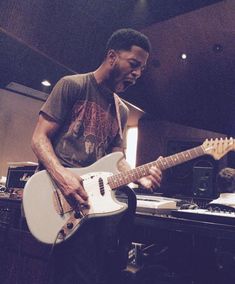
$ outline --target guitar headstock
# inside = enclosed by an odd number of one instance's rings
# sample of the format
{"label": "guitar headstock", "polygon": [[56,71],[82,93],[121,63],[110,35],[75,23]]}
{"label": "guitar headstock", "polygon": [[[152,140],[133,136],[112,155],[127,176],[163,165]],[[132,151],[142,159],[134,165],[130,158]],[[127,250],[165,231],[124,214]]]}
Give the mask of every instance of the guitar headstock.
{"label": "guitar headstock", "polygon": [[206,139],[202,145],[203,149],[205,154],[208,154],[214,157],[214,159],[218,160],[225,155],[230,151],[235,151],[235,139],[231,138],[219,138],[221,139],[215,138],[217,139],[209,139],[211,140]]}

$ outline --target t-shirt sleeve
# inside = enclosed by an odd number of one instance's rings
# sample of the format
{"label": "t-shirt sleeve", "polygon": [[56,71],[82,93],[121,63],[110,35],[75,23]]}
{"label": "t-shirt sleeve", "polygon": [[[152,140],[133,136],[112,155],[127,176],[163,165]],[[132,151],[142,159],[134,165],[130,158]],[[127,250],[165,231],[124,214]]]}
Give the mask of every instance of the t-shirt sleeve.
{"label": "t-shirt sleeve", "polygon": [[58,81],[54,87],[47,100],[40,110],[40,113],[44,113],[54,120],[59,123],[62,123],[66,118],[68,111],[71,110],[75,97],[77,96],[80,91],[80,86],[67,77],[64,77]]}

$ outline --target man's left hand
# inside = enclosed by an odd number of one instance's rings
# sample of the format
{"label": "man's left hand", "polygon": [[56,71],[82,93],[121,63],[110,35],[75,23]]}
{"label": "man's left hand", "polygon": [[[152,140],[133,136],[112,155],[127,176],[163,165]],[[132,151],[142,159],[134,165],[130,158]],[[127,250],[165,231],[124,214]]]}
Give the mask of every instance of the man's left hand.
{"label": "man's left hand", "polygon": [[139,184],[145,188],[151,191],[152,191],[157,188],[160,187],[162,178],[162,173],[160,169],[154,166],[155,167],[151,167],[149,171],[150,175],[143,177],[138,180],[138,184]]}

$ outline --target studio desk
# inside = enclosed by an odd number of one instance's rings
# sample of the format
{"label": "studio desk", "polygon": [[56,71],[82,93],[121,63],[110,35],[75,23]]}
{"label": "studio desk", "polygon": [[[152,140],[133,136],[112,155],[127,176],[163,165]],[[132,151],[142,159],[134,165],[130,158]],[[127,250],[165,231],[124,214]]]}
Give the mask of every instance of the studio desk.
{"label": "studio desk", "polygon": [[[137,202],[137,207],[135,221],[135,225],[143,227],[148,230],[162,230],[200,235],[209,237],[220,238],[235,240],[235,212],[222,210],[219,209],[211,211],[207,209],[199,207],[200,205],[196,208],[181,209],[177,208],[173,209],[169,208],[155,208],[153,211],[146,208],[146,212],[143,207],[140,210],[138,207],[138,199]],[[205,203],[201,206],[205,207],[206,202],[209,202],[209,200],[194,200],[194,204],[189,203],[189,207],[193,207],[198,202],[199,204]],[[155,202],[150,197],[149,204],[151,207],[151,203]],[[167,200],[167,198],[158,198],[157,196],[157,200]],[[145,206],[148,206],[147,201]]]}
{"label": "studio desk", "polygon": [[[159,265],[179,278],[177,283],[196,283],[200,284],[231,283],[235,283],[235,210],[226,211],[216,207],[213,211],[205,208],[210,200],[203,199],[185,200],[176,200],[179,206],[186,205],[193,208],[185,209],[174,208],[174,203],[169,202],[164,205],[164,198],[159,197],[144,197],[148,202],[143,202],[143,196],[137,196],[137,206],[134,231],[134,240],[139,246],[143,253],[139,258],[140,265],[147,267],[152,267]],[[155,207],[151,202],[155,202]],[[155,274],[152,270],[153,278]],[[154,209],[150,210],[151,206]]]}
{"label": "studio desk", "polygon": [[[235,217],[232,217],[234,213],[220,212],[205,214],[205,209],[189,209],[185,212],[174,209],[156,206],[155,210],[144,209],[142,205],[137,207],[134,223],[133,243],[139,243],[143,249],[143,257],[138,265],[151,266],[158,265],[166,267],[167,270],[176,275],[182,275],[187,279],[185,283],[213,283],[221,283],[219,280],[226,278],[228,283],[235,283]],[[0,198],[0,283],[8,284],[25,284],[29,283],[40,284],[48,268],[48,260],[50,253],[50,247],[40,243],[33,238],[29,231],[25,220],[22,216],[21,207],[21,200],[8,198]],[[149,202],[159,203],[159,198],[155,197],[155,201],[150,200]],[[216,278],[211,282],[211,277]],[[184,283],[182,278],[179,283]],[[204,199],[202,208],[206,202]],[[200,200],[199,206],[203,203]]]}

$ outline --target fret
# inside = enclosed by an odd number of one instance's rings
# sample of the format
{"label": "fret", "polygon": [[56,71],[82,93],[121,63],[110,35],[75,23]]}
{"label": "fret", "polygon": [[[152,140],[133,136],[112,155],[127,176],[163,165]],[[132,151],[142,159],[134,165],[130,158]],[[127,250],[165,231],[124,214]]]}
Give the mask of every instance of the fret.
{"label": "fret", "polygon": [[149,163],[147,164],[146,164],[143,166],[142,164],[141,169],[141,177],[149,173]]}
{"label": "fret", "polygon": [[142,176],[145,176],[149,174],[149,170],[148,166],[142,166]]}
{"label": "fret", "polygon": [[175,165],[173,157],[174,155],[170,156],[169,157],[169,163],[171,167]]}
{"label": "fret", "polygon": [[138,167],[138,177],[139,179],[142,175],[142,166]]}
{"label": "fret", "polygon": [[157,160],[157,164],[156,162],[157,166],[161,169],[164,169],[163,158],[159,158],[161,159]]}
{"label": "fret", "polygon": [[138,178],[141,177],[141,167],[136,168],[137,170],[137,176]]}
{"label": "fret", "polygon": [[119,183],[121,186],[122,182],[126,183],[125,176],[121,173],[120,172],[119,179]]}
{"label": "fret", "polygon": [[184,161],[188,161],[190,158],[191,157],[190,152],[186,151],[182,153],[183,157],[184,157]]}
{"label": "fret", "polygon": [[155,166],[155,162],[152,162],[148,164],[148,171],[151,167]]}
{"label": "fret", "polygon": [[165,158],[163,158],[161,164],[162,162],[163,167],[162,168],[163,170],[168,168],[167,159]]}
{"label": "fret", "polygon": [[173,164],[176,165],[177,164],[179,160],[177,154],[176,154],[172,156]]}
{"label": "fret", "polygon": [[188,160],[189,156],[188,153],[184,152],[178,154],[180,163]]}
{"label": "fret", "polygon": [[132,171],[128,172],[127,173],[128,179],[133,181],[134,179],[135,181],[135,177],[133,169]]}
{"label": "fret", "polygon": [[186,161],[190,160],[190,159],[194,158],[194,155],[192,155],[193,153],[193,151],[191,151],[187,150],[186,152],[186,156],[187,160]]}
{"label": "fret", "polygon": [[191,154],[193,154],[193,152],[188,150],[186,152],[186,156],[187,160],[186,161],[194,157],[195,156]]}
{"label": "fret", "polygon": [[138,179],[144,176],[145,176],[146,172],[144,166],[140,166],[139,168],[139,172]]}
{"label": "fret", "polygon": [[197,149],[198,150],[197,148],[194,148],[191,150],[195,152],[195,156],[193,157],[197,157],[198,155]]}
{"label": "fret", "polygon": [[136,168],[132,170],[134,178],[134,180],[137,180],[138,178],[138,168]]}
{"label": "fret", "polygon": [[157,159],[156,161],[152,162],[152,165],[158,167],[159,167]]}
{"label": "fret", "polygon": [[175,157],[175,159],[178,161],[180,161],[180,156],[178,152],[177,154],[175,154],[176,159]]}
{"label": "fret", "polygon": [[132,178],[131,171],[128,171],[128,173],[127,171],[125,175],[123,175],[123,178],[126,184],[130,183],[132,180],[131,176]]}

